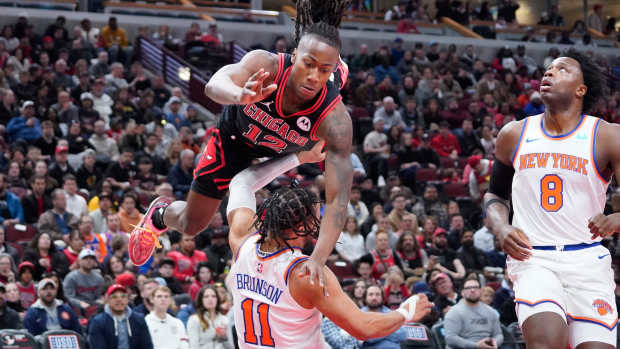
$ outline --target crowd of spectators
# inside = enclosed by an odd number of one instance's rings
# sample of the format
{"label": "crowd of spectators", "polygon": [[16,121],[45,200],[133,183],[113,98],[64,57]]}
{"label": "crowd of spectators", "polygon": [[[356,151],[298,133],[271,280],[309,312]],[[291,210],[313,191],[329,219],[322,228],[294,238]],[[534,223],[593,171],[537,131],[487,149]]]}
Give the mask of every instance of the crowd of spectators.
{"label": "crowd of spectators", "polygon": [[[0,190],[0,328],[26,328],[33,336],[59,327],[81,333],[94,348],[203,348],[232,348],[235,342],[231,316],[232,299],[224,283],[233,258],[227,243],[228,228],[224,216],[218,212],[208,228],[193,238],[171,230],[158,238],[160,247],[148,263],[136,269],[127,259],[128,232],[139,222],[148,203],[157,195],[184,200],[191,184],[194,165],[209,130],[179,88],[166,86],[161,76],[151,76],[133,57],[129,38],[114,17],[101,29],[92,27],[87,18],[74,28],[66,28],[62,16],[40,33],[23,16],[6,27],[0,50]],[[422,323],[431,326],[444,323],[446,344],[453,347],[497,348],[503,340],[498,327],[516,322],[511,282],[504,276],[505,254],[483,222],[480,201],[487,188],[497,132],[507,123],[545,110],[537,93],[543,65],[560,53],[552,47],[544,63],[530,58],[523,46],[500,49],[492,61],[481,61],[472,45],[459,52],[455,45],[419,44],[409,47],[400,40],[371,53],[366,45],[346,59],[351,73],[341,92],[356,129],[354,162],[355,176],[345,227],[329,262],[353,300],[365,311],[383,311],[396,307],[412,293],[427,293],[437,307]],[[405,331],[363,343],[353,339],[326,319],[322,327],[327,340],[334,348],[371,347],[392,348],[408,338]],[[295,179],[324,197],[324,179],[318,164],[304,164],[257,193],[258,204],[268,197],[271,189]],[[600,101],[592,114],[611,122],[620,122],[620,91]],[[8,239],[30,231],[37,232],[27,246]],[[610,195],[610,209],[620,210],[620,197]],[[187,42],[200,36],[200,28],[190,27]],[[596,57],[604,69],[612,70],[604,58]],[[605,241],[616,257],[615,241]],[[178,41],[159,30],[162,40]],[[472,326],[472,316],[484,318]]]}

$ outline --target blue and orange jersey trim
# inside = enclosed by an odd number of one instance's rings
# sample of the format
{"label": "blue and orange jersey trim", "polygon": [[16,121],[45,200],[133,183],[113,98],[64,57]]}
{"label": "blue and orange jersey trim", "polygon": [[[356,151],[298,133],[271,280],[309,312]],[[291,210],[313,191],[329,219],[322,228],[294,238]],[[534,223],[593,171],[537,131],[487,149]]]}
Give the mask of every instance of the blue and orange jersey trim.
{"label": "blue and orange jersey trim", "polygon": [[585,118],[585,114],[582,114],[580,119],[578,123],[573,130],[569,131],[568,133],[557,135],[551,135],[545,130],[544,125],[544,115],[543,113],[541,117],[540,126],[541,130],[544,137],[551,140],[562,140],[567,138],[577,132],[584,123]]}
{"label": "blue and orange jersey trim", "polygon": [[520,136],[517,143],[517,147],[516,147],[512,156],[512,162],[514,168],[515,166],[515,161],[517,157],[517,155],[521,147],[523,141],[523,137],[527,128],[530,117],[528,117],[524,119],[524,121]]}
{"label": "blue and orange jersey trim", "polygon": [[595,125],[592,129],[591,142],[592,166],[598,178],[606,184],[608,184],[610,180],[611,179],[605,179],[600,170],[597,162],[596,151],[596,137],[598,129],[601,119],[597,119]]}
{"label": "blue and orange jersey trim", "polygon": [[574,321],[585,322],[595,324],[603,327],[611,331],[615,329],[618,323],[618,318],[616,317],[615,321],[610,324],[608,324],[602,321],[592,318],[588,317],[576,316],[571,314],[567,314],[568,319],[572,320],[570,321]]}
{"label": "blue and orange jersey trim", "polygon": [[302,257],[298,257],[291,261],[289,265],[286,269],[285,275],[284,278],[285,284],[288,285],[288,282],[289,276],[291,272],[295,267],[299,263],[309,259],[309,257],[307,256],[300,256]]}
{"label": "blue and orange jersey trim", "polygon": [[562,305],[556,301],[552,299],[543,299],[533,302],[523,299],[515,298],[514,302],[517,304],[521,304],[526,305],[530,307],[532,307],[545,303],[549,303],[557,305],[562,311],[565,314],[567,314]]}
{"label": "blue and orange jersey trim", "polygon": [[235,254],[233,261],[236,262],[238,258],[240,252],[242,248],[246,242],[249,238],[258,234],[259,232],[257,231],[253,233],[244,238],[244,239],[239,246]]}

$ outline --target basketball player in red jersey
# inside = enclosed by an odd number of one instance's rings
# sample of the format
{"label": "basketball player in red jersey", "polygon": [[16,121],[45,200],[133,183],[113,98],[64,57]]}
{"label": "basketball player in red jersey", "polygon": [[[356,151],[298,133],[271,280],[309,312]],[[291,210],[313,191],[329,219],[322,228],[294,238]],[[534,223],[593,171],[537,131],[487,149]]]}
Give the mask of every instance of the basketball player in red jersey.
{"label": "basketball player in red jersey", "polygon": [[[604,81],[596,64],[588,57],[574,50],[570,50],[547,66],[539,89],[545,106],[545,112],[505,126],[498,135],[495,161],[492,172],[489,192],[485,196],[485,210],[493,232],[499,239],[508,256],[507,271],[514,284],[517,314],[528,349],[548,348],[601,349],[615,347],[618,318],[614,292],[615,286],[609,251],[600,244],[601,239],[620,230],[620,214],[603,215],[606,192],[612,176],[620,177],[620,125],[608,123],[598,118],[585,114],[604,93]],[[514,212],[513,222],[509,222],[510,198]]]}
{"label": "basketball player in red jersey", "polygon": [[338,29],[343,12],[347,5],[347,0],[297,0],[296,38],[299,44],[292,54],[274,54],[260,50],[251,51],[238,63],[223,67],[215,73],[205,88],[205,93],[213,100],[226,106],[218,124],[218,128],[204,150],[194,173],[194,180],[186,201],[170,201],[162,196],[152,202],[142,221],[132,232],[129,244],[129,257],[135,265],[142,265],[149,259],[158,241],[156,237],[169,227],[189,235],[196,235],[207,226],[227,191],[230,181],[234,175],[250,165],[252,160],[263,157],[279,157],[309,149],[321,139],[325,141],[327,153],[325,167],[326,176],[325,213],[321,223],[321,234],[310,260],[304,266],[314,280],[317,276],[323,286],[323,265],[333,249],[346,218],[346,211],[352,179],[352,166],[350,158],[352,142],[352,123],[338,92],[346,80],[346,66],[339,61],[341,44]]}

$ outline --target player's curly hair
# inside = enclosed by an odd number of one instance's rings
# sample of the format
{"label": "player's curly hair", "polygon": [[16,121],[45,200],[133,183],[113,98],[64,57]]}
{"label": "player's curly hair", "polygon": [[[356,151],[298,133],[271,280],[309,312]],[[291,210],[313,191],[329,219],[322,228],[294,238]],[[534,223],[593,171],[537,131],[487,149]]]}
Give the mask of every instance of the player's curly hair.
{"label": "player's curly hair", "polygon": [[605,81],[605,77],[602,73],[598,65],[587,55],[574,49],[569,49],[561,56],[572,58],[578,62],[583,76],[584,84],[587,88],[587,92],[583,98],[582,111],[584,113],[590,112],[597,102],[605,93],[606,84]]}
{"label": "player's curly hair", "polygon": [[[261,236],[259,243],[264,242],[266,238],[270,233],[272,237],[277,237],[283,240],[287,247],[292,248],[287,241],[298,237],[310,235],[316,238],[318,235],[320,223],[319,217],[315,216],[315,210],[314,205],[320,202],[314,193],[302,188],[280,188],[263,203],[257,212],[257,218],[254,223]],[[293,234],[286,232],[291,230]]]}
{"label": "player's curly hair", "polygon": [[348,7],[350,0],[296,0],[296,7],[297,13],[295,23],[295,34],[294,38],[296,46],[304,35],[315,35],[321,38],[329,45],[341,49],[341,41],[339,35],[338,28],[340,25],[344,10]]}

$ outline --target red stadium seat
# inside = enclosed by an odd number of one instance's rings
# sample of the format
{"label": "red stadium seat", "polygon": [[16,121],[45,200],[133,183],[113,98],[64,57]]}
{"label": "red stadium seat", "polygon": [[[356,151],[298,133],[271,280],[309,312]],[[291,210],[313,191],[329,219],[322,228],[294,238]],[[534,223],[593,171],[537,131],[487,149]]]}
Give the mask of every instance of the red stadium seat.
{"label": "red stadium seat", "polygon": [[458,168],[460,169],[464,169],[468,162],[469,157],[460,157],[458,160]]}
{"label": "red stadium seat", "polygon": [[353,109],[351,113],[351,118],[356,119],[362,118],[366,118],[370,117],[369,113],[367,109],[363,107],[353,107]]}
{"label": "red stadium seat", "polygon": [[421,182],[434,181],[439,180],[439,177],[436,169],[430,168],[418,168],[416,172],[416,182]]}
{"label": "red stadium seat", "polygon": [[23,253],[25,248],[22,244],[13,242],[7,242],[8,245],[13,247],[18,251],[19,259],[21,260],[23,256]]}
{"label": "red stadium seat", "polygon": [[469,195],[469,191],[468,186],[467,184],[459,183],[446,183],[444,186],[444,192],[446,196],[446,197],[451,198],[468,197]]}
{"label": "red stadium seat", "polygon": [[356,278],[353,268],[352,264],[344,261],[334,261],[336,262],[331,262],[327,264],[332,271],[338,279],[340,283],[346,280]]}
{"label": "red stadium seat", "polygon": [[440,157],[440,167],[445,169],[446,168],[456,168],[458,164],[458,160],[454,160],[448,157]]}
{"label": "red stadium seat", "polygon": [[11,242],[28,242],[32,240],[38,231],[31,225],[18,224],[14,224],[6,227],[6,241]]}

